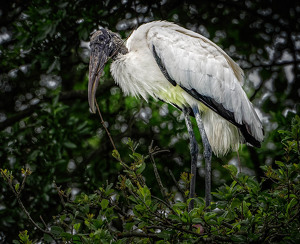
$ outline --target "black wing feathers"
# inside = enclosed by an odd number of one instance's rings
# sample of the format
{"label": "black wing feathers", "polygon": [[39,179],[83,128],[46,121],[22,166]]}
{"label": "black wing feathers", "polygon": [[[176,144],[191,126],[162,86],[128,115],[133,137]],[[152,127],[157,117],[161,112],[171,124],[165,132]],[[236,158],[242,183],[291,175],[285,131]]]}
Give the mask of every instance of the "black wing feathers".
{"label": "black wing feathers", "polygon": [[177,84],[176,81],[173,80],[169,75],[160,58],[157,54],[155,48],[154,44],[152,47],[153,47],[153,51],[154,57],[161,71],[164,75],[167,80],[174,86],[178,85]]}

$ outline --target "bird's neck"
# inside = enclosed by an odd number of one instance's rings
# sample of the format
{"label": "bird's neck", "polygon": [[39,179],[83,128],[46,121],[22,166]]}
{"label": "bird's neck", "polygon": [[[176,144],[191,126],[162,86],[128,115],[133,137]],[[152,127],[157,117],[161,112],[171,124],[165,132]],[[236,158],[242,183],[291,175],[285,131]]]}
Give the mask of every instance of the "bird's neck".
{"label": "bird's neck", "polygon": [[128,53],[128,50],[126,46],[125,45],[123,40],[118,38],[117,40],[114,40],[114,43],[115,49],[111,58],[114,60],[116,60],[119,55],[124,55]]}

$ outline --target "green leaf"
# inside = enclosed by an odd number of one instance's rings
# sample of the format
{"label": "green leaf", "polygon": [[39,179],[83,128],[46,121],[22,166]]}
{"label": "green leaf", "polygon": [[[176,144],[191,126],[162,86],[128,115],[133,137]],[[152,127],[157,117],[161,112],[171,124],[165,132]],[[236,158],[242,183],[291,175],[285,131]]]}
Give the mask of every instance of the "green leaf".
{"label": "green leaf", "polygon": [[59,94],[57,94],[57,95],[53,97],[52,102],[52,103],[55,108],[58,104],[59,100]]}
{"label": "green leaf", "polygon": [[119,152],[117,150],[113,150],[112,152],[112,156],[119,161],[121,160]]}
{"label": "green leaf", "polygon": [[238,182],[234,180],[231,184],[230,187],[232,190],[234,187],[237,183]]}
{"label": "green leaf", "polygon": [[251,212],[248,207],[249,206],[252,204],[245,202],[247,201],[243,201],[242,205],[243,207],[243,212],[244,216],[248,218],[252,216]]}
{"label": "green leaf", "polygon": [[193,218],[192,221],[192,223],[202,223],[203,222],[201,218]]}
{"label": "green leaf", "polygon": [[126,187],[130,189],[134,188],[133,187],[133,185],[131,181],[129,180],[131,179],[126,179],[125,182]]}
{"label": "green leaf", "polygon": [[285,134],[289,132],[288,131],[282,130],[278,130],[277,132],[281,134]]}
{"label": "green leaf", "polygon": [[224,165],[223,167],[229,170],[232,175],[235,176],[236,176],[238,171],[237,172],[237,168],[233,165]]}
{"label": "green leaf", "polygon": [[75,223],[77,224],[74,224],[73,228],[74,228],[76,232],[78,232],[81,225],[80,223]]}
{"label": "green leaf", "polygon": [[187,208],[187,204],[183,202],[178,202],[174,204],[173,207],[174,208],[184,209]]}
{"label": "green leaf", "polygon": [[[113,183],[109,183],[111,184],[108,184],[105,190],[107,195],[110,195],[111,189],[113,191],[111,188],[113,187]],[[108,192],[110,193],[107,193]]]}
{"label": "green leaf", "polygon": [[268,166],[267,165],[263,165],[259,167],[264,171],[267,171],[268,170]]}
{"label": "green leaf", "polygon": [[207,212],[204,214],[204,218],[205,222],[207,222],[211,219],[215,217],[217,214],[218,213],[212,212]]}
{"label": "green leaf", "polygon": [[68,148],[73,149],[77,148],[77,145],[69,141],[67,141],[63,143],[64,146]]}
{"label": "green leaf", "polygon": [[138,167],[137,172],[136,170],[137,174],[141,174],[144,170],[146,166],[145,162],[142,162]]}
{"label": "green leaf", "polygon": [[227,207],[228,206],[228,202],[226,201],[219,201],[216,203],[216,207],[220,208],[218,209],[223,209]]}
{"label": "green leaf", "polygon": [[179,222],[181,222],[181,218],[177,215],[172,215],[171,213],[168,217],[169,219]]}
{"label": "green leaf", "polygon": [[159,203],[157,203],[151,206],[151,210],[152,212],[156,212],[157,209],[159,205]]}
{"label": "green leaf", "polygon": [[126,222],[124,226],[125,230],[129,231],[133,229],[132,228],[135,224],[135,222],[127,222],[127,224]]}
{"label": "green leaf", "polygon": [[31,244],[33,242],[29,240],[29,235],[26,233],[29,231],[25,230],[19,233],[19,237],[22,242],[23,243],[27,244]]}
{"label": "green leaf", "polygon": [[233,242],[237,242],[246,243],[247,239],[245,236],[241,235],[233,235],[231,238],[231,239]]}
{"label": "green leaf", "polygon": [[137,203],[137,200],[131,195],[127,198],[130,200],[136,203]]}
{"label": "green leaf", "polygon": [[[142,158],[144,157],[140,154],[135,152],[132,154],[133,158],[133,159],[140,160],[144,159]],[[130,154],[129,156],[131,156]]]}
{"label": "green leaf", "polygon": [[29,161],[33,161],[36,160],[36,159],[40,152],[39,150],[35,150],[31,152],[28,158]]}
{"label": "green leaf", "polygon": [[137,204],[136,206],[135,204],[135,209],[140,212],[142,213],[145,209],[146,211],[146,208],[144,204],[140,205],[142,204]]}
{"label": "green leaf", "polygon": [[166,240],[170,239],[171,235],[172,234],[168,231],[165,230],[161,231],[161,232],[157,234],[157,236],[164,239],[165,240]]}
{"label": "green leaf", "polygon": [[289,209],[296,205],[297,203],[297,201],[294,197],[289,203],[287,206],[286,211],[287,214],[289,214]]}
{"label": "green leaf", "polygon": [[109,204],[109,201],[106,199],[102,199],[102,200],[100,204],[102,209],[105,210]]}
{"label": "green leaf", "polygon": [[234,198],[231,204],[231,208],[239,208],[237,207],[241,206],[241,202],[238,198]]}
{"label": "green leaf", "polygon": [[60,227],[58,226],[51,226],[51,233],[54,235],[58,236],[63,232],[65,231]]}
{"label": "green leaf", "polygon": [[15,188],[16,192],[18,192],[20,184],[18,182],[16,185],[15,183]]}
{"label": "green leaf", "polygon": [[65,214],[60,216],[60,220],[63,221],[66,219],[66,215]]}
{"label": "green leaf", "polygon": [[258,182],[252,178],[248,178],[247,183],[246,181],[246,185],[250,188],[248,189],[253,192],[255,194],[257,194],[260,189],[260,186]]}
{"label": "green leaf", "polygon": [[53,242],[53,239],[49,234],[45,233],[43,237],[45,242],[49,243]]}
{"label": "green leaf", "polygon": [[62,237],[66,239],[67,240],[71,240],[73,236],[72,234],[65,232],[63,232],[59,235]]}
{"label": "green leaf", "polygon": [[151,193],[148,187],[147,186],[143,186],[145,187],[139,189],[139,191],[143,197],[144,201],[149,200],[151,197]]}
{"label": "green leaf", "polygon": [[284,167],[285,165],[283,162],[279,161],[275,161],[275,165],[276,164],[279,166]]}

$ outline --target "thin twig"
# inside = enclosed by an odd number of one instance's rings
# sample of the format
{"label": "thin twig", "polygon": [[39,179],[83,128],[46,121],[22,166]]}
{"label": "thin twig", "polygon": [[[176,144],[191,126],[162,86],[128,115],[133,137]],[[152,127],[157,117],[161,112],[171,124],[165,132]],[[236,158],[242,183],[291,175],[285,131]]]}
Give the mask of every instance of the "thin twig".
{"label": "thin twig", "polygon": [[55,187],[57,191],[60,198],[61,202],[63,206],[64,208],[65,206],[65,202],[60,191],[60,187],[57,186],[54,180],[53,182]]}
{"label": "thin twig", "polygon": [[41,215],[39,216],[41,220],[45,227],[46,229],[47,227],[47,226]]}
{"label": "thin twig", "polygon": [[118,239],[133,237],[147,238],[158,239],[164,239],[160,237],[159,237],[155,234],[150,233],[134,232],[128,232],[126,233],[117,233],[116,235]]}
{"label": "thin twig", "polygon": [[231,224],[224,222],[220,224],[226,227],[226,228],[233,229],[234,228]]}
{"label": "thin twig", "polygon": [[162,195],[165,200],[167,200],[167,197],[165,189],[163,185],[157,169],[157,168],[153,155],[156,151],[157,153],[158,148],[156,146],[153,150],[152,148],[153,144],[153,139],[149,147],[149,153],[150,157],[153,167],[155,175],[157,181]]}
{"label": "thin twig", "polygon": [[185,202],[187,201],[184,191],[182,190],[177,181],[175,178],[175,177],[171,170],[170,169],[168,170],[171,177],[177,188],[182,195]]}
{"label": "thin twig", "polygon": [[[157,150],[157,151],[152,153],[153,156],[157,154],[166,152],[170,152],[171,151],[167,149],[163,149],[161,150]],[[155,149],[157,149],[156,147]]]}
{"label": "thin twig", "polygon": [[170,209],[173,213],[173,214],[177,215],[177,214],[174,210],[171,205],[170,205],[165,201],[153,195],[151,197],[159,201]]}
{"label": "thin twig", "polygon": [[239,152],[237,151],[238,162],[239,172],[241,173],[242,172],[241,163],[239,155]]}
{"label": "thin twig", "polygon": [[112,200],[109,200],[110,207],[111,205],[118,213],[120,215],[124,216],[125,218],[129,218],[129,215],[123,211],[120,207],[115,204],[110,201]]}
{"label": "thin twig", "polygon": [[24,211],[28,218],[34,226],[42,232],[48,234],[52,237],[55,242],[56,243],[57,243],[53,234],[49,231],[42,229],[31,217],[29,213],[23,204],[19,196],[16,195],[18,202],[22,209]]}
{"label": "thin twig", "polygon": [[49,231],[43,229],[31,218],[30,214],[27,210],[23,204],[21,198],[20,200],[20,195],[14,188],[11,182],[5,174],[2,174],[5,178],[6,179],[11,190],[14,194],[17,199],[18,203],[30,221],[36,228],[42,232],[47,234],[51,236],[55,242],[56,244],[57,242],[53,234]]}
{"label": "thin twig", "polygon": [[113,140],[110,133],[107,128],[104,121],[101,113],[97,102],[95,102],[96,108],[97,106],[98,113],[100,117],[101,123],[103,126],[109,138],[114,149],[114,150],[118,151],[117,150],[116,148]]}
{"label": "thin twig", "polygon": [[[199,241],[204,241],[205,243],[209,243],[215,240],[226,241],[226,242],[230,241],[230,237],[217,235],[213,235],[209,237],[204,237],[205,235],[205,233],[200,233],[194,232],[191,230],[189,230],[176,226],[173,225],[172,227],[166,226],[162,223],[163,226],[156,225],[152,226],[145,226],[145,228],[150,229],[157,229],[164,230],[167,228],[173,228],[179,230],[177,231],[185,232],[189,234],[191,234],[200,238],[196,239]],[[197,243],[199,242],[195,242],[193,243]]]}
{"label": "thin twig", "polygon": [[145,202],[139,195],[135,195],[130,189],[128,189],[129,193],[135,198],[138,203],[139,201],[143,203],[143,204],[151,214],[162,220],[166,222],[166,224],[171,225],[171,222],[167,219],[166,218],[159,215],[155,212],[150,209],[150,208]]}
{"label": "thin twig", "polygon": [[18,192],[18,195],[20,195],[25,186],[26,178],[27,178],[27,174],[25,172],[24,176],[21,186]]}

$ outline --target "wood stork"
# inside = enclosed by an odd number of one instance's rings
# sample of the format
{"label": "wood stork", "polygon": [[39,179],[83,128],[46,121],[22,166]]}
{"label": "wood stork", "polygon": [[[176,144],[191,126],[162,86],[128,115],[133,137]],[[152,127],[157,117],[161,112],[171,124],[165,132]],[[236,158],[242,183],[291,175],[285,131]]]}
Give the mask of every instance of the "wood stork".
{"label": "wood stork", "polygon": [[[125,44],[117,34],[105,29],[101,29],[93,34],[90,41],[91,52],[89,70],[88,100],[91,111],[95,113],[95,95],[99,80],[105,64],[111,57],[113,61],[110,68],[113,77],[125,94],[143,98],[148,101],[149,96],[169,103],[183,111],[190,140],[192,178],[190,188],[190,199],[195,196],[196,167],[198,151],[198,145],[195,139],[189,115],[194,115],[203,141],[205,165],[205,190],[206,206],[210,206],[211,196],[211,156],[213,151],[216,156],[222,156],[231,150],[237,151],[240,143],[247,143],[259,148],[263,138],[263,131],[262,124],[253,107],[241,86],[244,76],[242,69],[219,47],[210,40],[199,34],[169,22],[163,21],[155,21],[142,25],[131,34]],[[193,200],[189,208],[193,208]]]}

